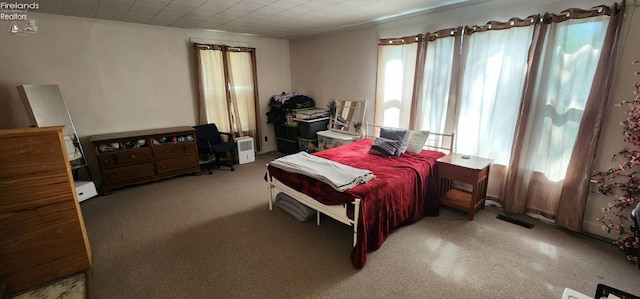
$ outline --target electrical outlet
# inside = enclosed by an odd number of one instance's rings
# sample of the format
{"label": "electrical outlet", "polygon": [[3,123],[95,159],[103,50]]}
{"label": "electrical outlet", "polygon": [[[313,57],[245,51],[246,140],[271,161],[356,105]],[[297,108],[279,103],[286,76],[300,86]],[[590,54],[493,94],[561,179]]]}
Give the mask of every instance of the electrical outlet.
{"label": "electrical outlet", "polygon": [[266,142],[268,142],[268,138],[266,135],[264,138],[265,143]]}

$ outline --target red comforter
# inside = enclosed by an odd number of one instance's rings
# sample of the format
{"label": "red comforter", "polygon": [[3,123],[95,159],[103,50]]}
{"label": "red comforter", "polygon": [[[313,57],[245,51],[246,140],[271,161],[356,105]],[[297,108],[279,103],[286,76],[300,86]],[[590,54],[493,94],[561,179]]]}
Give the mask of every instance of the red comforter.
{"label": "red comforter", "polygon": [[268,167],[269,174],[290,187],[308,195],[326,205],[349,203],[355,198],[362,199],[358,227],[358,240],[351,254],[352,265],[358,269],[365,265],[367,252],[380,248],[392,229],[413,223],[427,216],[438,216],[439,210],[438,189],[436,159],[445,155],[440,152],[424,150],[419,154],[407,152],[400,156],[384,157],[367,153],[374,140],[364,139],[349,144],[315,153],[315,155],[357,168],[370,170],[375,175],[375,179],[343,192],[338,192],[326,184],[302,175],[287,172],[274,167]]}

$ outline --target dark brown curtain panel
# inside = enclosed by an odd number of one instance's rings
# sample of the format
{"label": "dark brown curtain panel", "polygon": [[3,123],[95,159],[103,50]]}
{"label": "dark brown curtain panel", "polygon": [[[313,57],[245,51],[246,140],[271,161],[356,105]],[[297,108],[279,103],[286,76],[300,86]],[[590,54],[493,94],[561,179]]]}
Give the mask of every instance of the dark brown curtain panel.
{"label": "dark brown curtain panel", "polygon": [[579,129],[578,134],[560,196],[557,211],[556,223],[574,231],[582,231],[583,218],[587,199],[592,169],[595,153],[600,135],[609,98],[617,53],[617,47],[624,16],[625,0],[620,5],[616,3],[611,7],[600,7],[589,12],[578,12],[576,13],[593,14],[602,11],[610,16],[607,32],[590,93]]}

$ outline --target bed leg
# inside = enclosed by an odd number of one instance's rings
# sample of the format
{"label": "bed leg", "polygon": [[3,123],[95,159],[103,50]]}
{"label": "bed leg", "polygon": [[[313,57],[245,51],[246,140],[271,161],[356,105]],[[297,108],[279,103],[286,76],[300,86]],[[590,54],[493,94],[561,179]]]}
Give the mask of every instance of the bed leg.
{"label": "bed leg", "polygon": [[353,247],[355,247],[357,243],[358,231],[359,214],[360,206],[361,203],[359,199],[356,199],[356,201],[354,201],[354,217],[353,215],[354,220],[353,227],[354,234],[353,239]]}
{"label": "bed leg", "polygon": [[319,211],[315,211],[317,212],[317,226],[321,225],[320,224],[320,217],[321,213]]}
{"label": "bed leg", "polygon": [[[269,174],[268,169],[266,174],[267,176],[267,182],[269,191],[269,195],[268,204],[269,210],[272,210],[273,208],[273,186],[271,177]],[[268,163],[267,166],[268,168]]]}
{"label": "bed leg", "polygon": [[273,210],[273,200],[272,187],[270,183],[269,185],[269,195],[268,206],[269,210]]}

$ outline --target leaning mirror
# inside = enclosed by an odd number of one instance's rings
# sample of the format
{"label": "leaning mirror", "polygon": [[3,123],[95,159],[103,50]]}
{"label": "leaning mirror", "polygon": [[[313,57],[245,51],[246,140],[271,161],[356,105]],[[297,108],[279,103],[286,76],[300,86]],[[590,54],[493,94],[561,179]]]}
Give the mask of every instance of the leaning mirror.
{"label": "leaning mirror", "polygon": [[87,165],[82,148],[77,136],[74,126],[59,88],[57,85],[19,85],[17,88],[32,126],[36,127],[64,125],[63,131],[64,139],[70,163],[73,169],[84,167]]}
{"label": "leaning mirror", "polygon": [[335,100],[335,113],[332,114],[329,126],[329,130],[333,131],[355,135],[361,135],[363,127],[364,117],[366,106],[366,101],[362,100]]}

